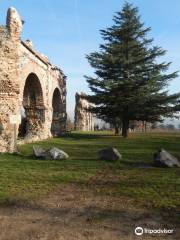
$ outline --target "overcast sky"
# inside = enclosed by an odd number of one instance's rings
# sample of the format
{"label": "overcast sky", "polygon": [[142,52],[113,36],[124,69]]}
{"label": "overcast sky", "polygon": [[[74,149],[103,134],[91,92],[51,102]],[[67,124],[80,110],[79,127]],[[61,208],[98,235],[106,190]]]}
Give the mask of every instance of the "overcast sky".
{"label": "overcast sky", "polygon": [[[5,25],[6,14],[8,7],[12,6],[16,8],[25,21],[22,37],[23,40],[27,39],[31,39],[36,49],[49,57],[51,62],[59,66],[68,77],[67,82],[67,89],[68,93],[67,100],[67,106],[68,114],[73,118],[75,92],[88,92],[89,90],[83,75],[93,74],[93,69],[91,69],[84,55],[99,49],[97,48],[102,41],[99,30],[112,25],[112,18],[115,12],[121,10],[124,1],[120,0],[32,0],[0,0],[0,23]],[[143,20],[146,26],[152,28],[150,36],[154,38],[154,43],[169,51],[163,60],[173,62],[169,71],[180,70],[180,0],[132,0],[131,3],[138,7]],[[175,92],[180,91],[180,77],[170,83],[169,88],[170,92]]]}

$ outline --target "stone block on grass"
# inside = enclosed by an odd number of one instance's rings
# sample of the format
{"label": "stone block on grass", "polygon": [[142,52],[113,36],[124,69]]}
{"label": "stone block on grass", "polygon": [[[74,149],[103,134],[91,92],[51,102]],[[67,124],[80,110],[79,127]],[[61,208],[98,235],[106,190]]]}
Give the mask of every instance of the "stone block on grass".
{"label": "stone block on grass", "polygon": [[110,161],[116,161],[121,159],[122,157],[118,150],[116,148],[110,147],[109,148],[103,149],[98,152],[98,155],[101,160]]}

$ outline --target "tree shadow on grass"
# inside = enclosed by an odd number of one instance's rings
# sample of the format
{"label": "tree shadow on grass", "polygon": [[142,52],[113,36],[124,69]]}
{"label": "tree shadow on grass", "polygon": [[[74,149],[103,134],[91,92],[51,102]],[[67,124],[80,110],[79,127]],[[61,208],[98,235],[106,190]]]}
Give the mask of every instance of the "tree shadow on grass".
{"label": "tree shadow on grass", "polygon": [[120,163],[122,165],[125,167],[134,168],[154,168],[153,163],[149,162],[140,161],[136,162],[132,160],[133,161],[121,160]]}
{"label": "tree shadow on grass", "polygon": [[115,135],[111,134],[105,134],[91,133],[92,134],[88,133],[69,133],[65,135],[64,138],[68,138],[76,140],[85,139],[98,139],[107,137],[111,137]]}
{"label": "tree shadow on grass", "polygon": [[13,161],[16,160],[21,160],[19,161],[23,160],[22,161],[28,160],[37,161],[51,161],[48,159],[38,158],[33,155],[34,154],[29,154],[27,155],[20,152],[16,153],[8,154],[9,153],[3,155],[6,156],[5,158],[7,157],[10,161],[12,157]]}

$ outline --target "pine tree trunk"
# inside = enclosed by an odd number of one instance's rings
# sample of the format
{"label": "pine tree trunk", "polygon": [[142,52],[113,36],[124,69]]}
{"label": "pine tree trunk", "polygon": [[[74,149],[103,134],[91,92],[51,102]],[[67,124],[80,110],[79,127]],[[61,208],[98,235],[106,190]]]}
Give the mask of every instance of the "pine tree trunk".
{"label": "pine tree trunk", "polygon": [[145,132],[147,132],[147,122],[145,120]]}
{"label": "pine tree trunk", "polygon": [[129,125],[129,120],[125,118],[124,120],[123,118],[122,125],[122,135],[125,139],[126,138],[128,137]]}
{"label": "pine tree trunk", "polygon": [[118,125],[115,125],[115,135],[119,135],[120,132],[119,129]]}

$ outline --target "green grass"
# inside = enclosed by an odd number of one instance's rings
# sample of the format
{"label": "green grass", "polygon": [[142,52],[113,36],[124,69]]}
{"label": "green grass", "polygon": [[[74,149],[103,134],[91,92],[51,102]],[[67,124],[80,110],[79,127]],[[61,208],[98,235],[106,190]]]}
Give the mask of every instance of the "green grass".
{"label": "green grass", "polygon": [[[0,154],[0,201],[3,202],[21,199],[22,200],[35,199],[54,190],[60,184],[79,183],[85,186],[92,178],[97,179],[93,184],[93,188],[98,194],[115,196],[121,198],[129,199],[135,204],[156,209],[165,209],[177,210],[180,206],[180,170],[176,168],[171,169],[159,168],[152,168],[148,166],[152,163],[153,153],[162,147],[169,151],[180,159],[180,133],[159,133],[137,134],[132,134],[127,140],[120,137],[114,136],[109,132],[86,133],[76,132],[62,138],[56,138],[41,142],[35,143],[45,148],[55,146],[60,148],[67,152],[70,156],[70,160],[57,161],[36,160],[32,155],[32,144],[28,144],[18,147],[22,155]],[[117,163],[109,163],[98,160],[97,155],[97,151],[108,146],[114,146],[119,150],[123,157],[121,161]],[[109,169],[107,176],[99,177],[105,169]]]}

